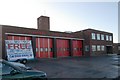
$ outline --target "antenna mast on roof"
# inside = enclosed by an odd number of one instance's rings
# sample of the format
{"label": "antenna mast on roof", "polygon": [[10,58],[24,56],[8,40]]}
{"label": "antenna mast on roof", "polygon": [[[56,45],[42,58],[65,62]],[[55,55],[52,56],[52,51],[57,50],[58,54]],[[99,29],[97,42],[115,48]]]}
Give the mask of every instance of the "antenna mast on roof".
{"label": "antenna mast on roof", "polygon": [[45,16],[46,16],[46,11],[44,9],[42,15]]}

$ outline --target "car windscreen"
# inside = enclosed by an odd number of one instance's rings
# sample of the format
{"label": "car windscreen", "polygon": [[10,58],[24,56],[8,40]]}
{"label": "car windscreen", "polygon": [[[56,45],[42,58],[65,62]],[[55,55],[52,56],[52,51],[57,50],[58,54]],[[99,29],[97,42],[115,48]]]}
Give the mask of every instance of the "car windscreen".
{"label": "car windscreen", "polygon": [[2,69],[1,67],[2,71],[2,75],[5,75],[10,74],[11,71],[16,69],[14,69],[14,68],[6,64],[2,63]]}

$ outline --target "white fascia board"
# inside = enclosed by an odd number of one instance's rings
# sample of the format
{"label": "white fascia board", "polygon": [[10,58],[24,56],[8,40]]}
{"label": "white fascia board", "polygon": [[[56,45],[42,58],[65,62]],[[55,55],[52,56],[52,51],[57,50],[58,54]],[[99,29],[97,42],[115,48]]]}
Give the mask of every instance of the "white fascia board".
{"label": "white fascia board", "polygon": [[30,36],[39,37],[52,38],[65,39],[72,39],[79,40],[83,40],[85,39],[74,38],[62,37],[50,36],[37,35],[27,34],[22,34],[10,33],[4,33],[7,35],[12,35],[25,36]]}

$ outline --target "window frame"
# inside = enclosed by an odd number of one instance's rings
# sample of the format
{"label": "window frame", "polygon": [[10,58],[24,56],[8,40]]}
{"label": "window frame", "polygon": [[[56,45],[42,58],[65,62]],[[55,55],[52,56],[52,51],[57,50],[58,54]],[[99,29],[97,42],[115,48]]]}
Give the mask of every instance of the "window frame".
{"label": "window frame", "polygon": [[100,34],[98,32],[97,36],[97,40],[100,40]]}
{"label": "window frame", "polygon": [[103,45],[101,45],[101,51],[105,51],[105,46]]}
{"label": "window frame", "polygon": [[96,51],[96,45],[92,45],[92,51]]}
{"label": "window frame", "polygon": [[97,51],[101,51],[100,45],[97,45]]}
{"label": "window frame", "polygon": [[109,41],[109,37],[110,36],[106,35],[106,41]]}
{"label": "window frame", "polygon": [[120,46],[118,46],[118,50],[120,50]]}
{"label": "window frame", "polygon": [[109,36],[109,40],[112,41],[112,36]]}
{"label": "window frame", "polygon": [[101,40],[105,40],[104,35],[105,34],[101,34]]}
{"label": "window frame", "polygon": [[96,39],[96,34],[95,33],[91,33],[91,37],[93,41],[94,40]]}
{"label": "window frame", "polygon": [[85,51],[89,51],[89,46],[87,44],[85,47]]}

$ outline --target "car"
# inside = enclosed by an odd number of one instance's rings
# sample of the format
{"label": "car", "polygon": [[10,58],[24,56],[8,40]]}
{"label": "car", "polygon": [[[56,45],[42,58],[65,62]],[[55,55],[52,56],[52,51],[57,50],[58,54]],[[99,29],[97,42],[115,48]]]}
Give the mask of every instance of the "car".
{"label": "car", "polygon": [[30,67],[24,66],[26,65],[18,62],[8,62],[16,66],[23,68],[27,70],[32,70],[32,68]]}
{"label": "car", "polygon": [[44,79],[42,80],[46,79],[45,80],[47,79],[47,74],[45,72],[36,70],[26,70],[25,68],[21,68],[20,66],[15,65],[12,63],[2,59],[0,61],[0,79],[5,80],[28,80],[26,79],[31,80],[37,80]]}

